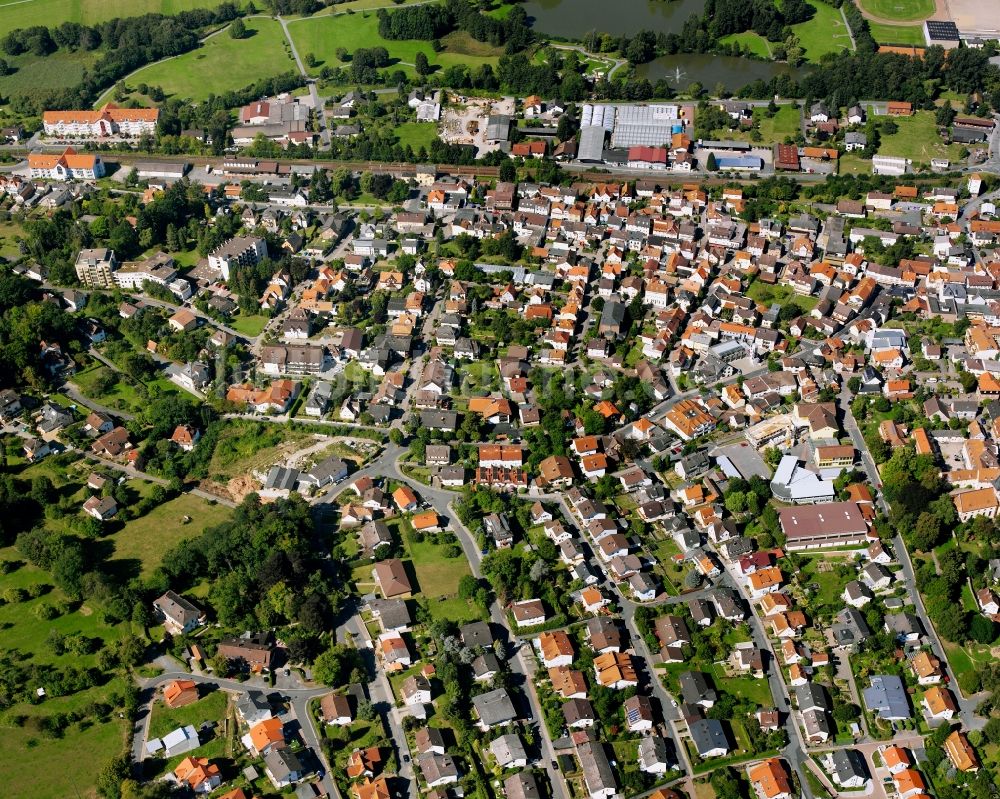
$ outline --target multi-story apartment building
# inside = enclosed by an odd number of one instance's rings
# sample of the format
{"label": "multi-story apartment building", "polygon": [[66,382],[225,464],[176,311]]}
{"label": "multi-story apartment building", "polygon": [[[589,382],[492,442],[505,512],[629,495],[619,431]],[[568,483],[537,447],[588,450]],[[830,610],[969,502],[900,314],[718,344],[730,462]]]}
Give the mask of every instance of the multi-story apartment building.
{"label": "multi-story apartment building", "polygon": [[76,274],[81,283],[89,287],[109,288],[115,285],[114,274],[118,264],[113,251],[107,248],[82,249],[77,258],[75,266]]}

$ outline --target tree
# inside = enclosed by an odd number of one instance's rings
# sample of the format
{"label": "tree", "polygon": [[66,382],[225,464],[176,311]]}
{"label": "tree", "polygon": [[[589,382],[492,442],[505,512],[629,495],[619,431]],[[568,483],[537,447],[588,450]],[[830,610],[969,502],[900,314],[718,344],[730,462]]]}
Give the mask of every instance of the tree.
{"label": "tree", "polygon": [[941,524],[938,516],[930,512],[922,512],[918,518],[910,537],[911,544],[917,549],[926,552],[934,548],[939,541],[941,530]]}
{"label": "tree", "polygon": [[992,620],[979,614],[975,614],[972,619],[969,626],[969,634],[972,639],[983,644],[991,644],[996,636],[996,626]]}
{"label": "tree", "polygon": [[331,686],[338,686],[346,684],[350,679],[353,671],[361,666],[360,656],[357,650],[342,644],[335,644],[316,658],[313,669],[314,678],[324,684]]}
{"label": "tree", "polygon": [[430,74],[431,68],[427,57],[424,52],[418,51],[414,59],[414,66],[416,74],[421,77],[424,77]]}
{"label": "tree", "polygon": [[514,164],[511,160],[507,159],[500,164],[499,171],[499,180],[503,182],[512,182],[516,180],[517,174],[516,166]]}
{"label": "tree", "polygon": [[236,18],[232,23],[229,30],[229,34],[231,38],[239,40],[245,38],[247,34],[246,26],[242,18]]}
{"label": "tree", "polygon": [[718,170],[718,166],[716,158],[714,153],[710,152],[706,160],[706,170],[713,172]]}

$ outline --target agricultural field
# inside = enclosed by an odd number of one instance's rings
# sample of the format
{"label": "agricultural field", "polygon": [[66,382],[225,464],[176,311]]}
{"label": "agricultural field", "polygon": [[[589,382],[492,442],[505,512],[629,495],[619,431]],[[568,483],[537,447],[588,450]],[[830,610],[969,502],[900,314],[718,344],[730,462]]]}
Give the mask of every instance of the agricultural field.
{"label": "agricultural field", "polygon": [[870,21],[869,26],[871,34],[877,43],[889,45],[909,45],[923,47],[925,43],[923,28],[919,25],[892,25]]}
{"label": "agricultural field", "polygon": [[818,0],[809,0],[809,4],[817,11],[810,20],[792,26],[792,31],[798,38],[808,60],[817,62],[823,55],[852,49],[851,39],[847,26],[839,9]]}
{"label": "agricultural field", "polygon": [[935,11],[935,0],[859,0],[859,7],[873,16],[890,20],[906,21],[923,20],[933,15]]}
{"label": "agricultural field", "polygon": [[[85,70],[92,66],[100,57],[100,53],[95,51],[87,52],[83,51],[71,52],[61,50],[45,57],[39,57],[32,54],[26,54],[14,57],[3,56],[14,71],[9,75],[0,78],[0,96],[7,97],[22,94],[29,96],[36,92],[42,92],[75,86],[82,80]],[[5,13],[0,9],[0,28]]]}
{"label": "agricultural field", "polygon": [[130,521],[108,539],[115,545],[112,560],[127,564],[144,577],[150,575],[161,562],[164,554],[183,540],[200,535],[205,528],[211,527],[227,520],[231,513],[229,508],[190,494],[182,494],[139,518]]}
{"label": "agricultural field", "polygon": [[213,7],[219,4],[216,0],[5,0],[0,6],[0,38],[15,29],[41,24],[56,26],[66,21],[90,25],[115,18],[137,16],[149,13],[158,13],[169,15],[192,9]]}
{"label": "agricultural field", "polygon": [[430,42],[417,40],[386,40],[379,35],[377,17],[373,14],[340,14],[290,22],[288,29],[301,56],[313,52],[319,63],[312,71],[317,74],[323,66],[343,66],[336,55],[338,48],[343,48],[349,53],[360,47],[384,46],[395,63],[390,68],[400,68],[411,73],[417,52],[424,52],[430,64],[444,68],[454,65],[464,65],[473,70],[485,63],[495,65],[501,52],[474,40],[461,33],[454,33],[441,39],[446,49],[436,54]]}
{"label": "agricultural field", "polygon": [[739,44],[744,50],[748,49],[752,53],[763,58],[769,58],[772,56],[770,45],[766,39],[753,31],[748,31],[743,33],[731,34],[724,37],[719,41],[726,45]]}
{"label": "agricultural field", "polygon": [[[244,88],[259,79],[297,70],[280,24],[275,20],[260,18],[246,20],[247,38],[239,40],[233,40],[225,29],[210,37],[197,49],[177,57],[160,61],[143,68],[126,79],[127,86],[134,87],[141,83],[161,86],[167,95],[197,101],[211,94],[219,94]],[[97,105],[107,100],[103,96]]]}
{"label": "agricultural field", "polygon": [[881,155],[906,157],[916,163],[928,163],[935,158],[946,158],[954,162],[960,160],[963,145],[957,144],[946,145],[938,133],[934,113],[930,111],[916,111],[913,116],[893,118],[899,129],[893,134],[882,133],[879,151]]}

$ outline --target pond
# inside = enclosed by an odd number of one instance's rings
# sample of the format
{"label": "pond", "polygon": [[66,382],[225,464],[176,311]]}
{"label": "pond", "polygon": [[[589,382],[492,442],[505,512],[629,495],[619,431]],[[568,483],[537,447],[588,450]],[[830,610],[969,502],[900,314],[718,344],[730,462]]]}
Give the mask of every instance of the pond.
{"label": "pond", "polygon": [[783,74],[794,74],[798,70],[786,63],[762,61],[739,57],[708,54],[678,54],[660,57],[649,63],[637,67],[636,71],[639,76],[648,78],[652,83],[664,77],[676,89],[686,89],[692,82],[697,82],[710,92],[720,83],[729,90],[736,90],[758,79],[766,81]]}
{"label": "pond", "polygon": [[603,0],[526,0],[522,6],[533,23],[533,27],[542,33],[569,38],[579,39],[593,30],[617,35],[632,34],[644,29],[669,33],[680,32],[686,19],[693,14],[699,16],[704,12],[705,0],[617,0],[613,3]]}

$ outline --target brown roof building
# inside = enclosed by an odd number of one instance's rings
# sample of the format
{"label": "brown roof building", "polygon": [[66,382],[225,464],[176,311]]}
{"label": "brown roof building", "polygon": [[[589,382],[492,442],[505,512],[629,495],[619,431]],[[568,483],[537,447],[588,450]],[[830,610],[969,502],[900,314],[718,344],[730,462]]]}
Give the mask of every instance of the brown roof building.
{"label": "brown roof building", "polygon": [[413,593],[413,589],[403,563],[397,559],[390,559],[377,563],[373,569],[373,576],[384,598],[407,597]]}

